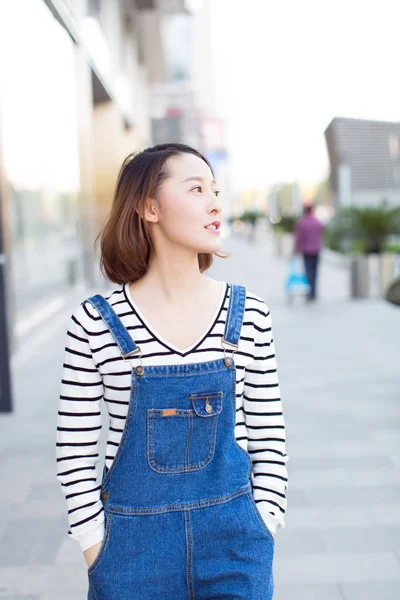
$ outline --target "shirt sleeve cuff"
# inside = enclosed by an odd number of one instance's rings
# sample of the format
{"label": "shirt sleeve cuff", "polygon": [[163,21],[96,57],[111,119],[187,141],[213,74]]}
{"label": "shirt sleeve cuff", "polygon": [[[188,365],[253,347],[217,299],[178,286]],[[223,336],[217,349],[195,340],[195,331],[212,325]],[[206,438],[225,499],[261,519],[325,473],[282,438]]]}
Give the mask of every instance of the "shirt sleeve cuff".
{"label": "shirt sleeve cuff", "polygon": [[77,538],[79,544],[82,551],[83,552],[89,548],[102,541],[104,537],[105,531],[105,525],[103,521],[98,527],[91,531]]}
{"label": "shirt sleeve cuff", "polygon": [[284,527],[284,524],[275,517],[272,515],[267,511],[260,508],[259,507],[259,511],[264,521],[268,528],[274,536],[276,535],[276,531],[278,526]]}

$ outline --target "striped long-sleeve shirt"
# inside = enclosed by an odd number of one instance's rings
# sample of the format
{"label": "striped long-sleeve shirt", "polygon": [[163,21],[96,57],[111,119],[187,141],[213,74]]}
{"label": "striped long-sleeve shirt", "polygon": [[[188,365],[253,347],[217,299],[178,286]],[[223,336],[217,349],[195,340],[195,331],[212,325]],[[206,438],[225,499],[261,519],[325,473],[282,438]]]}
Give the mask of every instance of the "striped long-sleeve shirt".
{"label": "striped long-sleeve shirt", "polygon": [[[69,526],[67,535],[79,542],[82,552],[101,541],[104,536],[104,510],[100,496],[102,471],[99,456],[99,439],[102,426],[101,403],[105,403],[109,416],[105,464],[109,469],[117,452],[128,410],[131,379],[131,366],[122,359],[118,347],[105,323],[91,303],[83,302],[72,312],[68,325],[57,420],[56,452],[57,475],[66,499]],[[287,471],[286,464],[289,458],[285,450],[285,426],[279,385],[270,311],[262,298],[246,289],[245,309],[238,349],[234,355],[236,367],[236,414],[235,437],[239,445],[247,451],[252,461],[251,480],[254,500],[266,525],[274,535],[278,526],[283,527],[286,507]],[[164,339],[152,328],[131,296],[127,283],[111,289],[104,295],[136,342],[141,347],[143,365],[182,364],[216,360],[224,356],[220,341],[224,331],[230,292],[229,286],[224,282],[222,293],[212,320],[203,335],[185,350],[178,349]]]}

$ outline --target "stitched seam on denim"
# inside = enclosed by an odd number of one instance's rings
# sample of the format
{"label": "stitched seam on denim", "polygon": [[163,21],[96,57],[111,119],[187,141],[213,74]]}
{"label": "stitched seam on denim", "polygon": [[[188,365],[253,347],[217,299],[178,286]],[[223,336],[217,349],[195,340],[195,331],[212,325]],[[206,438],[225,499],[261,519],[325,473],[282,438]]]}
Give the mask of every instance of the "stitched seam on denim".
{"label": "stitched seam on denim", "polygon": [[252,491],[247,494],[247,495],[249,499],[251,507],[253,511],[253,512],[261,526],[270,539],[274,542],[274,538],[272,534],[267,527],[262,518],[261,515],[259,515],[257,507],[255,505],[255,501],[253,497]]}
{"label": "stitched seam on denim", "polygon": [[130,350],[136,349],[136,345],[112,307],[109,304],[101,295],[97,295],[88,299],[87,299],[98,311],[103,320],[115,341],[121,353],[126,353],[126,350]]}
{"label": "stitched seam on denim", "polygon": [[212,421],[212,428],[210,434],[210,440],[208,453],[203,461],[197,463],[189,464],[186,468],[185,465],[176,467],[165,467],[158,464],[155,454],[155,438],[154,425],[155,419],[152,412],[149,412],[155,409],[148,409],[147,417],[148,447],[148,464],[153,470],[159,473],[188,473],[202,469],[210,463],[215,453],[216,437],[216,430],[218,414],[212,415],[214,417],[214,421]]}
{"label": "stitched seam on denim", "polygon": [[212,423],[212,428],[210,436],[210,441],[209,450],[204,460],[197,463],[192,463],[185,468],[185,465],[176,467],[165,467],[158,464],[155,457],[154,442],[154,427],[152,428],[151,449],[151,468],[157,472],[162,473],[188,473],[202,469],[210,463],[213,457],[215,450],[216,428],[216,418]]}
{"label": "stitched seam on denim", "polygon": [[242,286],[238,286],[238,292],[236,306],[236,311],[234,316],[233,335],[233,340],[236,344],[240,338],[240,333],[243,321],[245,304],[246,292],[245,288]]}
{"label": "stitched seam on denim", "polygon": [[93,588],[91,580],[89,578],[89,589],[91,596],[90,600],[97,600],[97,598],[94,592],[94,588]]}
{"label": "stitched seam on denim", "polygon": [[155,420],[159,420],[178,417],[189,417],[194,413],[194,409],[176,409],[176,413],[172,415],[163,416],[162,412],[166,409],[147,409],[147,411],[151,418]]}
{"label": "stitched seam on denim", "polygon": [[[198,416],[208,418],[215,416],[221,413],[223,404],[222,400],[223,396],[223,392],[214,392],[206,393],[202,392],[197,394],[190,394],[189,397],[192,401],[192,404],[195,412]],[[204,398],[213,399],[217,399],[215,402],[215,407],[212,413],[205,413],[200,412],[196,404],[198,404],[196,401]]]}
{"label": "stitched seam on denim", "polygon": [[185,566],[189,600],[194,600],[193,577],[192,569],[193,563],[193,559],[192,542],[193,538],[191,522],[191,518],[190,511],[184,511],[185,526],[186,548],[186,564]]}
{"label": "stitched seam on denim", "polygon": [[[219,415],[221,413],[222,409],[222,402],[219,402],[216,406],[216,408],[214,408],[212,413],[204,413],[198,411],[200,410],[196,407],[196,403],[193,404],[194,408],[194,413],[201,418],[205,418],[207,419],[212,418]],[[211,398],[211,395],[207,397]]]}
{"label": "stitched seam on denim", "polygon": [[233,308],[234,290],[234,285],[230,284],[230,290],[229,303],[226,320],[225,324],[224,335],[224,339],[229,341],[229,334],[231,319],[232,312]]}
{"label": "stitched seam on denim", "polygon": [[192,400],[192,398],[198,399],[196,398],[214,397],[218,396],[222,397],[223,396],[223,392],[222,391],[216,392],[210,391],[212,392],[205,392],[193,393],[189,394],[189,396]]}
{"label": "stitched seam on denim", "polygon": [[231,341],[234,343],[238,343],[240,335],[241,323],[242,324],[244,303],[243,302],[243,293],[244,289],[243,286],[237,286],[237,292],[235,304],[235,308],[232,321],[233,320]]}
{"label": "stitched seam on denim", "polygon": [[125,515],[134,514],[161,514],[167,512],[189,510],[217,505],[231,500],[243,494],[249,493],[251,490],[251,485],[250,483],[245,486],[228,494],[216,498],[191,502],[172,505],[168,505],[160,507],[147,508],[137,507],[139,508],[114,506],[109,504],[106,505],[109,512]]}
{"label": "stitched seam on denim", "polygon": [[112,518],[112,514],[109,513],[107,518],[108,518],[103,544],[100,549],[100,550],[93,563],[88,569],[88,576],[92,575],[93,573],[98,567],[102,560],[105,551],[108,545],[110,534]]}
{"label": "stitched seam on denim", "polygon": [[236,414],[236,365],[234,361],[231,366],[233,370],[231,385],[231,395],[233,407],[234,422],[233,431],[233,443],[239,450],[242,455],[244,454],[248,462],[248,467],[251,473],[252,463],[251,458],[248,453],[245,449],[241,447],[236,438],[235,432]]}
{"label": "stitched seam on denim", "polygon": [[229,324],[229,331],[226,332],[225,339],[233,343],[238,343],[240,339],[240,333],[243,321],[244,315],[245,304],[246,296],[246,288],[243,286],[237,286],[236,284],[234,294],[231,295],[235,297],[234,304],[235,304],[232,317],[230,315]]}
{"label": "stitched seam on denim", "polygon": [[187,440],[184,459],[184,464],[185,470],[189,464],[190,466],[190,448],[192,436],[194,425],[194,416],[193,414],[189,416],[188,423],[188,429]]}
{"label": "stitched seam on denim", "polygon": [[133,368],[131,371],[131,385],[129,405],[128,413],[126,418],[123,432],[117,451],[110,468],[107,473],[102,483],[102,490],[105,488],[109,481],[111,476],[114,471],[116,466],[119,461],[127,439],[131,430],[131,425],[136,405],[136,386],[133,381]]}
{"label": "stitched seam on denim", "polygon": [[228,329],[226,334],[225,339],[229,341],[233,341],[230,339],[233,337],[233,333],[230,332],[234,332],[234,326],[233,322],[234,318],[236,301],[237,295],[237,286],[233,284],[232,289],[231,299],[230,306],[230,311],[229,318],[227,324]]}
{"label": "stitched seam on denim", "polygon": [[[144,371],[146,376],[150,378],[157,377],[179,377],[198,376],[210,373],[214,373],[223,372],[226,368],[225,363],[223,366],[212,369],[203,369],[194,371],[190,371],[171,373],[148,373],[148,370],[152,367],[144,367]],[[167,368],[172,367],[176,365],[167,365],[163,366],[159,365],[154,368]],[[179,365],[181,367],[190,366],[192,365]],[[208,363],[200,363],[202,362],[196,364],[201,365]],[[223,359],[218,359],[218,362],[225,360]],[[216,362],[215,360],[210,362]]]}

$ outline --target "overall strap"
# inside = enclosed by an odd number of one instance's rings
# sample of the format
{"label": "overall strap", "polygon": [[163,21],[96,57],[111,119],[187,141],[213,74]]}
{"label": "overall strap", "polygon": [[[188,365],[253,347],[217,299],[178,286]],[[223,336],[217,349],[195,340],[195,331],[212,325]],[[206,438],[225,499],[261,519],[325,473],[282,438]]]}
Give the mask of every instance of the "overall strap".
{"label": "overall strap", "polygon": [[224,335],[221,342],[223,346],[227,344],[227,348],[234,347],[237,349],[243,320],[246,295],[246,287],[234,284],[230,284],[230,294],[229,303],[225,327]]}
{"label": "overall strap", "polygon": [[90,302],[98,311],[108,327],[120,350],[123,359],[125,360],[129,354],[130,355],[136,352],[140,353],[140,349],[136,344],[123,324],[121,320],[112,307],[102,295],[96,294],[83,301],[82,304],[85,302]]}

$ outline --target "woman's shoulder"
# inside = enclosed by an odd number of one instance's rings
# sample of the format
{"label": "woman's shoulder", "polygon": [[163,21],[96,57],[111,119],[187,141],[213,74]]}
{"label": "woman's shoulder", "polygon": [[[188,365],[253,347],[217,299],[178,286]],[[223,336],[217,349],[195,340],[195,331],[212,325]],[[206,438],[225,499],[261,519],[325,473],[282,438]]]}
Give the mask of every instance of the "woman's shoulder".
{"label": "woman's shoulder", "polygon": [[79,301],[79,304],[74,307],[72,313],[71,318],[78,321],[82,325],[89,325],[94,322],[97,322],[102,318],[95,304],[90,301],[94,296],[101,296],[114,310],[117,314],[123,310],[119,308],[125,301],[124,284],[116,284],[111,287],[101,291],[94,291],[89,295],[87,295]]}
{"label": "woman's shoulder", "polygon": [[254,292],[253,290],[246,287],[245,311],[253,312],[254,313],[258,313],[266,317],[269,312],[269,309],[267,303],[264,298],[260,295]]}
{"label": "woman's shoulder", "polygon": [[[270,312],[269,307],[265,299],[259,294],[241,284],[237,284],[243,286],[245,290],[244,320],[248,325],[252,324],[257,329],[261,329],[265,327],[266,321],[270,316]],[[233,283],[228,282],[232,287]]]}

